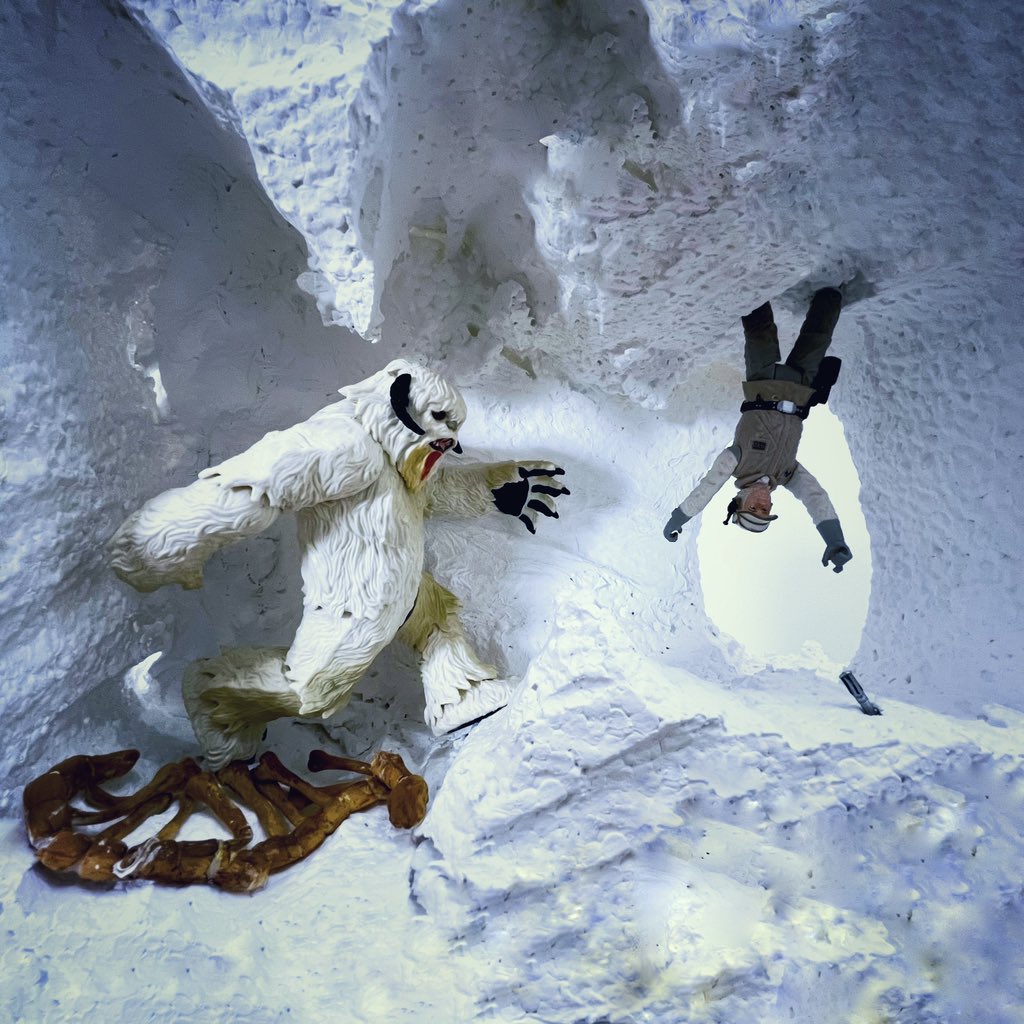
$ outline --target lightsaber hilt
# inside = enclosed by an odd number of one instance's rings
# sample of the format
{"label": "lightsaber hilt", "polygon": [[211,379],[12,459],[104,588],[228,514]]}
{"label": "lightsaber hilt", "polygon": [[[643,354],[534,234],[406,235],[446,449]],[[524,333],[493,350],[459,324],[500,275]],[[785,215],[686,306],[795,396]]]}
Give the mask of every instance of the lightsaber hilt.
{"label": "lightsaber hilt", "polygon": [[856,699],[863,713],[867,715],[882,715],[881,709],[868,698],[862,686],[851,671],[847,670],[840,674],[840,679],[852,696]]}

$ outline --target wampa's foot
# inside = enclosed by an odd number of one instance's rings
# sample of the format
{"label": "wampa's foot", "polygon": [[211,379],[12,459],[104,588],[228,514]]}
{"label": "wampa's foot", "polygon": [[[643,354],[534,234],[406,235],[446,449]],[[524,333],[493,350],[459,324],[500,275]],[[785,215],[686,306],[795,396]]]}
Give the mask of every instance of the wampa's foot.
{"label": "wampa's foot", "polygon": [[276,718],[298,714],[299,700],[292,691],[283,668],[286,648],[224,648],[218,657],[194,661],[185,671],[182,688],[184,704],[201,749],[204,766],[214,771],[234,760],[250,760],[259,750],[267,724]]}
{"label": "wampa's foot", "polygon": [[515,686],[510,682],[498,679],[488,679],[472,683],[469,689],[458,691],[458,699],[454,702],[426,705],[425,720],[434,735],[439,736],[461,728],[491,714],[507,705]]}

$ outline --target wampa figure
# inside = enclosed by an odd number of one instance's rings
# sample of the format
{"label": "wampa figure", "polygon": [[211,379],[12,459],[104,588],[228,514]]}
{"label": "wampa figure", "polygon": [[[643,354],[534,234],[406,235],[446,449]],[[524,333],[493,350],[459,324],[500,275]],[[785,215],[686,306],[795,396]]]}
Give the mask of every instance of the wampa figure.
{"label": "wampa figure", "polygon": [[268,721],[287,716],[326,718],[345,707],[356,684],[382,649],[398,636],[421,654],[426,721],[437,736],[505,706],[511,686],[471,648],[458,615],[459,601],[424,570],[424,517],[433,514],[478,516],[495,509],[519,519],[532,535],[538,515],[557,518],[555,498],[570,493],[555,480],[564,472],[550,462],[502,462],[462,467],[438,465],[447,452],[462,453],[456,436],[466,416],[465,402],[456,387],[435,373],[400,359],[365,380],[341,390],[342,399],[287,430],[271,432],[243,453],[201,472],[196,483],[159,494],[126,520],[108,543],[112,568],[121,579],[144,592],[175,582],[187,589],[201,587],[203,563],[220,547],[266,530],[284,512],[296,513],[304,594],[302,618],[291,647],[224,648],[218,657],[196,661],[186,671],[183,686],[185,706],[210,767],[255,754]]}
{"label": "wampa figure", "polygon": [[840,359],[826,355],[840,314],[843,296],[836,288],[822,288],[815,293],[796,341],[784,363],[780,361],[779,339],[771,304],[766,302],[741,319],[745,337],[745,361],[744,402],[732,446],[721,452],[708,472],[671,515],[662,532],[668,541],[675,542],[683,526],[702,510],[730,477],[735,477],[737,492],[730,502],[724,524],[734,523],[746,530],[761,534],[774,520],[771,495],[777,486],[784,486],[805,505],[826,547],[821,563],[839,573],[852,556],[833,505],[818,481],[796,460],[804,420],[813,406],[826,401],[839,372]]}

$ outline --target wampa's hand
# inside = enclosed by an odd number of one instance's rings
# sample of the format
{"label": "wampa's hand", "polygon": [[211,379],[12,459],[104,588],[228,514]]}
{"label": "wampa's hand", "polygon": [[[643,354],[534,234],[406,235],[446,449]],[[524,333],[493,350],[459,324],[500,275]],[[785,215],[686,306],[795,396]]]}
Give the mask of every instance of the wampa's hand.
{"label": "wampa's hand", "polygon": [[546,517],[559,518],[554,499],[559,496],[570,494],[569,490],[557,483],[554,477],[564,475],[564,470],[549,462],[526,462],[503,463],[501,467],[507,482],[492,481],[491,491],[495,505],[502,513],[517,517],[533,535],[536,531],[535,521],[538,513]]}

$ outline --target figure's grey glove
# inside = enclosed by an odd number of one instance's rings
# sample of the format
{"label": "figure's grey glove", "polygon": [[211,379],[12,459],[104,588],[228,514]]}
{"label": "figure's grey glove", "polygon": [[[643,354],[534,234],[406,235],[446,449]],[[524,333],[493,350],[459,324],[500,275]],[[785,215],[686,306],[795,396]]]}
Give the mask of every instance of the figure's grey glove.
{"label": "figure's grey glove", "polygon": [[548,462],[520,462],[507,464],[519,478],[491,489],[495,505],[502,513],[517,517],[532,534],[536,533],[535,521],[537,513],[552,518],[559,518],[553,498],[571,493],[568,489],[556,483],[554,476],[564,475],[564,470]]}
{"label": "figure's grey glove", "polygon": [[852,559],[852,553],[846,544],[840,523],[838,519],[829,519],[817,524],[816,528],[826,544],[826,549],[822,558],[822,565],[827,566],[831,561],[834,565],[833,572],[838,573],[842,572],[844,565]]}
{"label": "figure's grey glove", "polygon": [[691,517],[682,512],[680,508],[676,507],[673,511],[663,530],[663,534],[668,541],[672,542],[676,542],[683,525],[689,521]]}

